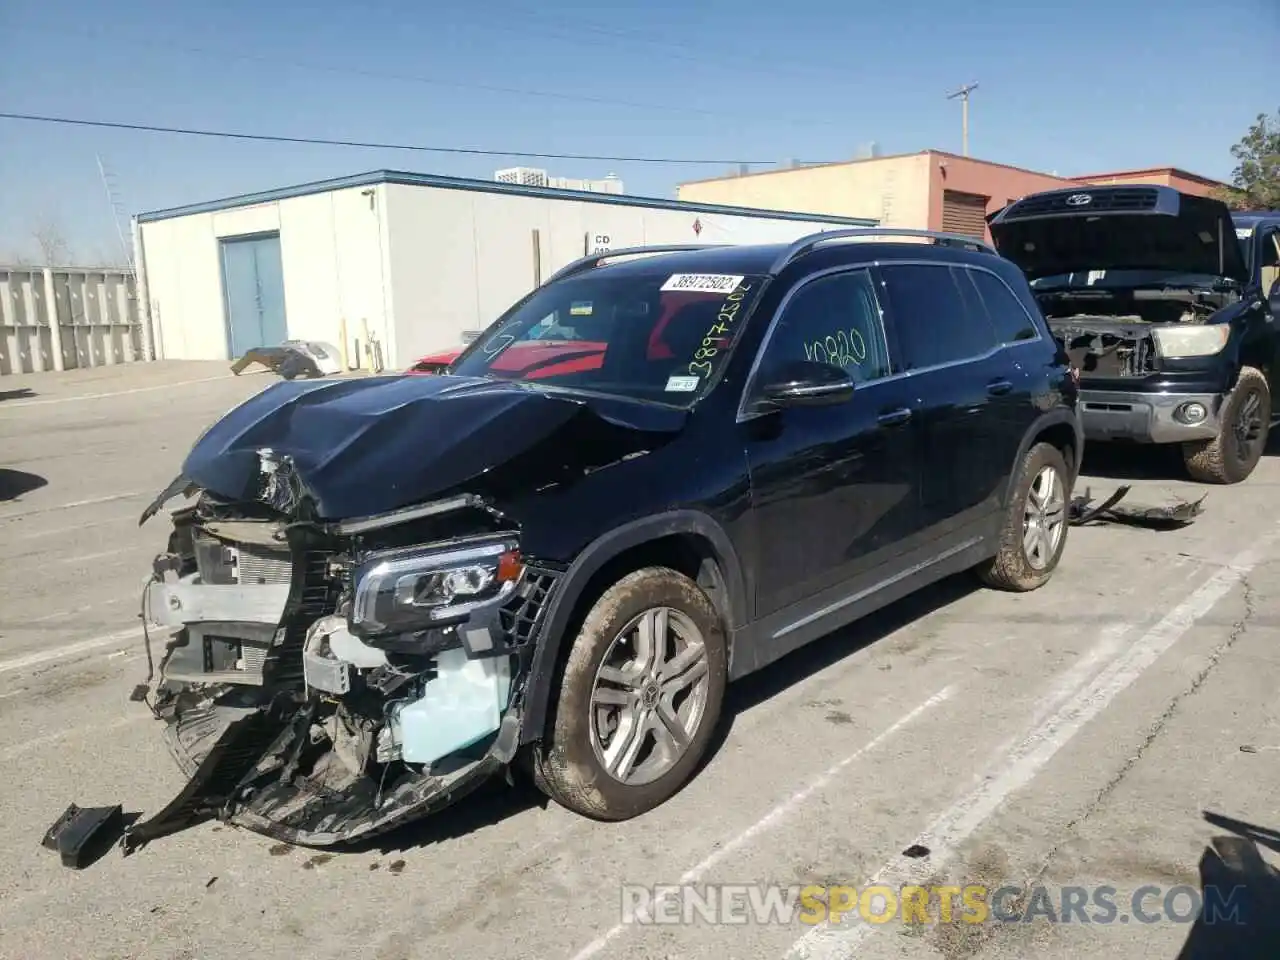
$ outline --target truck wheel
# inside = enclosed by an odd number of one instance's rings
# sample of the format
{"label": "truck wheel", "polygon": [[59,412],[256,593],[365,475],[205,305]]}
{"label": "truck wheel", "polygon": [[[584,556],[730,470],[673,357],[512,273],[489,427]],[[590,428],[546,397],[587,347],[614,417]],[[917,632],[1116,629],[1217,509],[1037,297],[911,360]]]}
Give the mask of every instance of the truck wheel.
{"label": "truck wheel", "polygon": [[1242,367],[1236,384],[1223,405],[1219,435],[1211,440],[1184,443],[1182,449],[1185,466],[1192,479],[1205,483],[1232,484],[1245,480],[1254,470],[1266,446],[1271,418],[1271,399],[1268,383],[1263,373],[1255,367]]}
{"label": "truck wheel", "polygon": [[550,737],[531,754],[533,778],[538,787],[560,805],[595,820],[625,820],[657,807],[682,787],[703,758],[720,715],[727,675],[727,646],[719,615],[703,591],[690,579],[670,568],[650,567],[626,575],[606,591],[592,607],[574,641],[562,676]]}
{"label": "truck wheel", "polygon": [[1042,442],[1033,445],[1022,460],[1007,511],[998,554],[975,570],[987,586],[1009,591],[1022,592],[1037,589],[1050,579],[1064,551],[1069,527],[1068,520],[1070,472],[1062,452],[1050,444]]}

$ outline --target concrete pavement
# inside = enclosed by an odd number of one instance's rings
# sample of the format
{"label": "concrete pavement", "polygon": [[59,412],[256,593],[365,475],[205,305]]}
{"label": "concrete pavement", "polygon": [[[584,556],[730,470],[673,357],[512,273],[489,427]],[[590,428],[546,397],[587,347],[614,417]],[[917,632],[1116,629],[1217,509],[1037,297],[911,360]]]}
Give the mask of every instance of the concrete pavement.
{"label": "concrete pavement", "polygon": [[[1267,828],[1279,828],[1280,738],[1274,701],[1280,662],[1274,655],[1280,585],[1280,516],[1272,506],[1280,463],[1269,457],[1246,484],[1211,489],[1166,478],[1129,480],[1160,458],[1091,457],[1085,481],[1099,494],[1131,481],[1143,502],[1208,493],[1205,516],[1174,533],[1104,525],[1072,530],[1065,561],[1049,587],[1016,597],[949,580],[732,687],[725,732],[705,770],[664,808],[625,824],[594,824],[503,785],[374,849],[340,856],[288,848],[245,832],[210,824],[153,844],[128,860],[113,852],[83,874],[63,869],[38,839],[66,804],[124,803],[127,810],[153,812],[182,785],[145,708],[126,699],[146,671],[135,628],[138,585],[165,534],[162,518],[138,530],[139,511],[171,478],[195,435],[227,408],[273,381],[268,375],[227,377],[224,365],[170,365],[0,381],[0,466],[0,757],[7,773],[0,785],[0,956],[31,960],[79,958],[377,957],[681,958],[854,956],[861,958],[1177,957],[1192,923],[1126,921],[1134,889],[1156,884],[1146,909],[1160,913],[1171,888],[1200,889],[1199,861],[1210,838],[1228,831],[1203,820],[1204,811]],[[851,913],[838,922],[708,923],[689,897],[823,885],[862,889],[874,880],[886,886],[1043,886],[1053,900],[1067,887],[1116,887],[1115,922],[956,922],[868,923]],[[687,888],[650,907],[654,916],[691,922],[636,923],[635,908],[661,884]]]}

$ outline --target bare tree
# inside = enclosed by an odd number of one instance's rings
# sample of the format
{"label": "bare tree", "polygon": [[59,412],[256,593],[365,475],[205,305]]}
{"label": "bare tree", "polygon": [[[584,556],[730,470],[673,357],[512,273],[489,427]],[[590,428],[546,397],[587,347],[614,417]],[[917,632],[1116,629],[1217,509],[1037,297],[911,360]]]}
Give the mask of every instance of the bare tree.
{"label": "bare tree", "polygon": [[69,246],[59,225],[50,218],[39,223],[32,231],[32,235],[39,249],[44,266],[55,267],[66,265],[69,254]]}

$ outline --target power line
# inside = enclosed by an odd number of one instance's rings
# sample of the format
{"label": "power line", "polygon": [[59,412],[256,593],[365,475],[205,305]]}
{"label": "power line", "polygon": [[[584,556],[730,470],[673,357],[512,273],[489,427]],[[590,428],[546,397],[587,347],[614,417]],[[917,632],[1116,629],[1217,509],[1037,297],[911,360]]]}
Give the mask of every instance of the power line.
{"label": "power line", "polygon": [[561,153],[509,151],[475,148],[430,146],[260,134],[96,120],[0,112],[0,119],[17,120],[44,123],[240,140],[424,152],[431,153],[498,157],[662,164],[773,165],[774,161],[750,160],[619,156]]}
{"label": "power line", "polygon": [[[510,86],[449,80],[434,76],[303,61],[232,50],[172,43],[156,39],[133,36],[123,37],[118,33],[100,28],[63,25],[56,27],[34,24],[10,24],[8,28],[34,32],[78,36],[90,40],[121,40],[135,46],[143,46],[166,51],[188,53],[224,62],[229,60],[327,73],[333,75],[419,84],[461,90],[470,90],[568,102],[577,102],[608,106],[723,118],[725,111],[682,105],[664,104]],[[827,126],[844,128],[846,124],[824,119],[802,120],[780,117],[772,124],[800,127]],[[514,32],[529,32],[508,26],[507,30]],[[679,58],[705,63],[705,59]]]}

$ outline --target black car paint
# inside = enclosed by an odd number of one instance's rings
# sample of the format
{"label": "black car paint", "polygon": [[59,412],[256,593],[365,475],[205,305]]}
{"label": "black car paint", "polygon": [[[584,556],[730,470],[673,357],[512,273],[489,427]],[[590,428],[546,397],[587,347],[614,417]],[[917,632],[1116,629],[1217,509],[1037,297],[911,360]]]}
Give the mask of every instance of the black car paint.
{"label": "black car paint", "polygon": [[[1154,269],[1219,276],[1240,284],[1241,299],[1214,312],[1205,323],[1229,325],[1227,345],[1214,356],[1189,358],[1156,358],[1156,371],[1140,377],[1085,377],[1085,389],[1101,392],[1185,393],[1228,394],[1245,365],[1262,369],[1274,394],[1280,390],[1280,287],[1262,291],[1259,252],[1264,233],[1280,225],[1280,216],[1249,218],[1253,229],[1248,251],[1238,242],[1230,212],[1220,201],[1180,193],[1170,187],[1091,186],[1030,194],[987,217],[997,250],[1020,266],[1029,279],[1092,269]],[[1151,208],[1137,211],[1107,200],[1115,196],[1131,200],[1137,192],[1155,194]],[[1109,207],[1098,212],[1088,207],[1068,207],[1058,201],[1087,193]],[[1025,253],[1018,248],[1030,238],[1037,246],[1060,244],[1054,257]],[[1198,230],[1213,235],[1213,245],[1196,244],[1194,235]],[[1027,204],[1035,211],[1022,220]]]}
{"label": "black car paint", "polygon": [[[194,485],[233,501],[258,498],[262,449],[283,460],[313,503],[315,517],[290,531],[290,541],[340,536],[344,524],[392,514],[351,538],[357,551],[419,541],[435,520],[398,520],[397,511],[467,493],[505,528],[518,530],[521,554],[556,581],[529,646],[521,650],[523,684],[484,763],[446,791],[450,797],[512,759],[516,747],[544,738],[560,665],[585,606],[620,567],[677,543],[698,559],[697,578],[723,617],[730,644],[729,678],[736,679],[929,583],[994,556],[1020,462],[1037,439],[1071,448],[1072,481],[1084,446],[1067,357],[1049,332],[1024,277],[1008,260],[955,247],[877,243],[819,245],[768,280],[710,390],[688,408],[451,374],[277,384],[222,418],[200,438],[164,499]],[[860,267],[879,280],[884,266],[907,262],[986,269],[1002,279],[1034,320],[1038,338],[997,348],[986,356],[917,372],[902,368],[893,302],[881,300],[892,367],[887,378],[859,385],[839,404],[779,406],[752,403],[767,373],[755,363],[772,323],[793,289],[816,276]],[[760,274],[786,247],[769,245],[661,255],[672,272]],[[307,843],[306,832],[274,823],[249,805],[240,819],[271,835]],[[413,808],[424,814],[448,797],[422,795]],[[593,269],[627,270],[624,261]]]}
{"label": "black car paint", "polygon": [[[181,474],[205,488],[230,499],[252,499],[256,493],[261,449],[289,458],[313,499],[320,519],[343,519],[385,513],[430,499],[497,468],[517,464],[525,468],[524,481],[531,481],[530,468],[554,469],[567,453],[582,467],[600,459],[626,455],[637,442],[660,443],[659,437],[679,431],[688,414],[678,409],[605,397],[581,398],[506,381],[475,378],[395,376],[359,379],[277,383],[227,414],[199,439],[183,464]],[[502,480],[486,475],[482,486],[500,485]],[[547,444],[559,444],[556,454],[544,452]]]}
{"label": "black car paint", "polygon": [[1162,186],[1091,186],[1038,192],[1019,199],[988,217],[989,227],[996,249],[1019,265],[1030,279],[1093,269],[1128,270],[1159,270],[1220,276],[1242,283],[1248,280],[1248,268],[1236,238],[1229,210],[1219,200],[1187,194]]}

